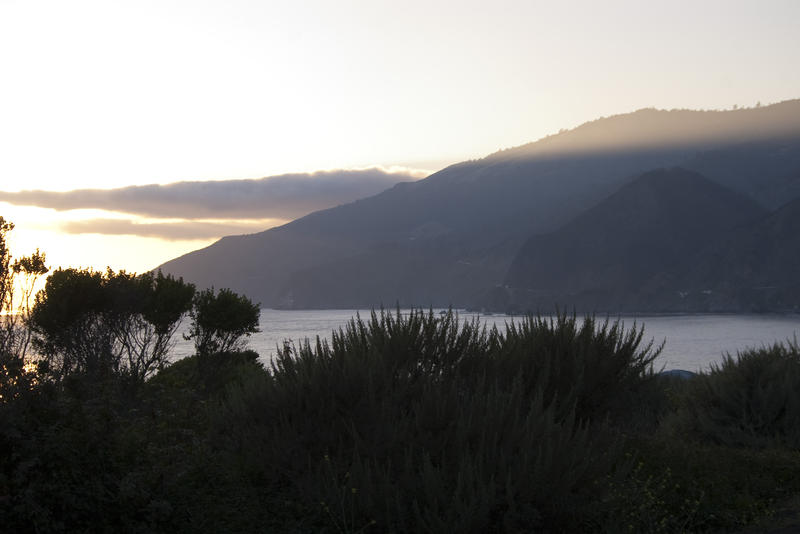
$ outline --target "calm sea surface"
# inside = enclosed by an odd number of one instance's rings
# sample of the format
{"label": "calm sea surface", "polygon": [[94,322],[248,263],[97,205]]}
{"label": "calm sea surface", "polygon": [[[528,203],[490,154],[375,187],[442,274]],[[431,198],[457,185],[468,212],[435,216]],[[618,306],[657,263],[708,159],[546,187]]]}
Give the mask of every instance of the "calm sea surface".
{"label": "calm sea surface", "polygon": [[[791,339],[800,332],[800,315],[665,315],[657,316],[621,317],[626,327],[645,324],[645,339],[654,339],[657,344],[666,339],[666,344],[656,366],[667,369],[706,370],[711,363],[718,362],[726,351],[734,354],[739,350]],[[261,359],[266,363],[275,355],[277,346],[282,346],[285,339],[298,343],[307,338],[313,341],[316,337],[329,338],[332,331],[344,326],[356,313],[360,313],[362,318],[369,319],[370,311],[344,310],[311,310],[289,311],[265,309],[261,311],[260,333],[250,336],[249,345],[261,355]],[[481,316],[461,311],[459,315],[461,319],[471,320],[478,316],[490,326],[496,324],[501,327],[508,322],[516,319],[512,316],[499,315]],[[173,359],[179,359],[193,353],[192,343],[184,340],[177,334],[178,342],[173,351]]]}

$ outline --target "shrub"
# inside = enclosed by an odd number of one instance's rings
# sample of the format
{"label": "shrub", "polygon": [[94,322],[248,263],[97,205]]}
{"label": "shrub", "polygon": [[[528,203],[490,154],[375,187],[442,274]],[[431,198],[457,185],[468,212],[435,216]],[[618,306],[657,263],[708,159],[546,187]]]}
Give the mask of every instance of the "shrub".
{"label": "shrub", "polygon": [[159,449],[157,433],[147,417],[139,419],[138,403],[123,395],[109,382],[93,389],[88,397],[84,382],[68,377],[59,389],[46,383],[10,407],[0,408],[0,419],[3,423],[0,438],[1,478],[6,480],[6,492],[0,502],[0,514],[4,519],[3,527],[14,532],[137,531],[154,531],[169,518],[169,507],[163,497],[163,477],[168,471],[162,461],[178,465],[180,458],[163,454],[167,449]]}
{"label": "shrub", "polygon": [[238,509],[247,509],[240,498],[255,502],[255,496],[217,462],[207,442],[206,403],[224,396],[228,386],[244,378],[266,373],[253,352],[211,355],[212,376],[201,376],[193,359],[181,360],[163,370],[131,395],[121,380],[88,385],[83,375],[69,375],[59,384],[44,382],[12,404],[0,404],[0,514],[6,532],[67,532],[108,531],[139,532],[207,531],[204,522],[212,518],[219,529],[235,530]]}
{"label": "shrub", "polygon": [[613,480],[608,483],[609,489],[597,505],[600,512],[599,531],[606,532],[712,532],[735,531],[759,519],[768,517],[777,503],[800,492],[800,458],[795,451],[776,449],[759,450],[693,442],[683,434],[661,435],[630,440],[626,447],[637,464],[624,480]]}
{"label": "shrub", "polygon": [[588,316],[579,321],[575,315],[560,314],[553,318],[529,316],[508,325],[504,333],[494,329],[489,337],[489,349],[485,354],[467,355],[462,370],[468,376],[486,376],[490,382],[498,381],[507,384],[519,378],[530,395],[540,390],[547,402],[554,401],[565,413],[574,409],[578,420],[596,421],[611,416],[619,421],[625,418],[638,395],[656,379],[652,364],[660,353],[662,347],[654,347],[652,341],[643,346],[644,327],[626,330],[622,321],[597,323],[594,317]]}
{"label": "shrub", "polygon": [[215,443],[247,481],[285,495],[287,501],[305,503],[305,517],[347,532],[373,526],[380,531],[517,531],[539,527],[576,529],[591,520],[589,503],[601,497],[595,481],[623,476],[627,463],[603,421],[620,395],[648,378],[655,352],[649,345],[640,350],[641,330],[628,333],[619,323],[598,325],[588,317],[579,328],[575,319],[562,316],[552,321],[532,317],[502,335],[496,330],[486,331],[476,322],[461,324],[453,313],[440,318],[417,310],[405,315],[382,312],[365,321],[357,317],[328,343],[286,345],[274,362],[269,376],[252,378],[232,389],[213,414]]}
{"label": "shrub", "polygon": [[223,395],[230,384],[238,383],[255,375],[267,373],[262,364],[258,361],[259,355],[251,350],[209,354],[206,358],[206,364],[202,366],[198,365],[198,355],[183,358],[171,364],[151,379],[148,383],[151,387],[159,387],[177,390],[187,390],[200,397],[206,398]]}
{"label": "shrub", "polygon": [[751,349],[738,353],[735,358],[729,354],[725,355],[721,363],[712,367],[709,373],[701,375],[694,380],[675,425],[683,425],[684,430],[699,439],[730,446],[749,447],[787,446],[796,449],[800,447],[800,352],[796,340],[757,349]]}

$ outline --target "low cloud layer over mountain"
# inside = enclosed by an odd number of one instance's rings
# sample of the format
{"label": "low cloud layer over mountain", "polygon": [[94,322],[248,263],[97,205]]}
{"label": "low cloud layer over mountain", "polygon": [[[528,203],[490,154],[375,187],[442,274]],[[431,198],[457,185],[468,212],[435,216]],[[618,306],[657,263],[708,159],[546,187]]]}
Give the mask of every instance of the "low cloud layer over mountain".
{"label": "low cloud layer over mountain", "polygon": [[68,233],[126,234],[169,239],[202,239],[260,231],[321,209],[332,207],[376,194],[400,182],[412,181],[424,177],[428,172],[412,169],[375,167],[361,170],[339,170],[279,175],[265,178],[217,181],[186,181],[163,185],[156,184],[110,189],[81,189],[63,192],[28,190],[13,192],[0,191],[0,201],[16,205],[54,209],[58,211],[90,209],[122,213],[151,220],[100,218],[65,222],[60,225],[61,230]]}
{"label": "low cloud layer over mountain", "polygon": [[223,235],[244,234],[259,232],[266,228],[279,225],[287,221],[278,219],[229,221],[214,222],[210,221],[140,222],[127,219],[97,218],[91,219],[65,222],[59,225],[59,229],[66,233],[78,234],[89,233],[112,235],[135,235],[143,237],[155,237],[167,240],[191,240],[215,238]]}
{"label": "low cloud layer over mountain", "polygon": [[194,219],[215,218],[237,219],[260,218],[293,219],[313,211],[337,205],[375,194],[399,182],[415,180],[424,176],[424,172],[404,169],[397,171],[378,168],[359,170],[341,170],[288,174],[257,179],[214,181],[188,181],[162,185],[132,186],[114,189],[83,189],[61,192],[30,190],[15,192],[0,192],[0,201],[18,205],[34,206],[59,210],[88,209],[100,209],[150,217]]}

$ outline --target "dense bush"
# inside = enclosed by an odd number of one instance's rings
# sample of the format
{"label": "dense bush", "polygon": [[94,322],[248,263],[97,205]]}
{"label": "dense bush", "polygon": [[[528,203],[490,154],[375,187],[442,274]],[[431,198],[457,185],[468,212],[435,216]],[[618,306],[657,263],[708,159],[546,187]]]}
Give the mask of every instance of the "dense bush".
{"label": "dense bush", "polygon": [[584,420],[598,420],[610,415],[617,417],[628,414],[630,408],[635,407],[635,398],[644,387],[654,380],[653,362],[660,353],[662,347],[654,347],[652,342],[642,345],[644,329],[634,327],[626,331],[622,322],[598,322],[590,315],[580,320],[574,316],[561,314],[553,318],[529,316],[509,324],[505,332],[493,331],[489,339],[491,346],[488,354],[480,356],[466,368],[469,374],[486,374],[493,380],[506,383],[519,377],[530,395],[540,390],[546,400],[555,400],[564,411],[574,409],[578,418]]}
{"label": "dense bush", "polygon": [[[629,441],[626,447],[635,463],[634,469],[622,480],[609,480],[609,490],[597,505],[603,532],[673,533],[678,532],[738,532],[745,526],[759,519],[768,518],[777,504],[800,491],[800,455],[785,449],[756,450],[693,442],[683,435],[660,432],[654,437],[640,437]],[[752,532],[770,531],[766,528]]]}
{"label": "dense bush", "polygon": [[415,310],[409,314],[374,313],[369,321],[357,319],[333,336],[331,343],[286,347],[273,364],[271,376],[255,379],[230,392],[215,414],[218,447],[230,452],[249,479],[291,493],[314,513],[346,530],[355,531],[374,522],[378,531],[516,531],[539,527],[590,528],[589,502],[598,499],[605,486],[595,483],[625,472],[619,446],[603,423],[615,398],[650,378],[650,365],[656,353],[648,346],[640,349],[641,332],[625,332],[619,323],[598,325],[589,317],[579,326],[576,318],[561,316],[553,321],[531,317],[502,333],[484,330],[477,322],[461,324],[452,313],[441,318]]}
{"label": "dense bush", "polygon": [[[229,530],[225,525],[236,525],[236,504],[228,500],[231,494],[242,495],[242,489],[230,490],[239,483],[222,470],[207,442],[207,404],[225,394],[226,388],[245,377],[265,372],[253,352],[209,355],[214,371],[208,375],[200,373],[194,356],[172,364],[131,395],[125,383],[115,380],[88,383],[86,375],[74,374],[58,384],[44,382],[16,400],[13,405],[0,406],[0,515],[3,519],[3,532],[49,532],[102,531],[143,532],[206,531],[209,516],[218,529]],[[249,522],[256,516],[251,508],[244,516]],[[226,502],[234,506],[233,510],[225,510]]]}
{"label": "dense bush", "polygon": [[[133,274],[61,268],[50,276],[31,310],[30,301],[36,277],[48,272],[41,253],[13,261],[4,239],[13,226],[0,217],[0,530],[10,532],[146,532],[188,530],[207,531],[208,516],[217,527],[236,525],[238,504],[227,497],[239,483],[216,466],[209,444],[206,405],[243,377],[265,372],[254,352],[204,353],[204,366],[194,356],[164,370],[178,323],[193,304],[194,286],[160,273]],[[247,318],[231,313],[221,319],[227,346],[244,347],[240,332],[258,321],[258,310],[247,299],[228,291],[225,296],[248,309]],[[31,336],[38,353],[33,360],[26,355]],[[251,525],[256,513],[244,515]],[[21,297],[14,297],[14,290],[21,288]]]}
{"label": "dense bush", "polygon": [[[165,471],[155,466],[164,458],[154,455],[149,441],[155,437],[149,432],[142,432],[132,412],[133,406],[120,403],[120,396],[109,390],[99,393],[95,387],[90,397],[86,398],[79,383],[56,392],[52,391],[36,399],[26,399],[25,406],[18,404],[14,410],[2,410],[0,416],[4,421],[2,436],[10,450],[2,467],[8,495],[0,506],[4,527],[14,532],[65,532],[90,529],[98,531],[126,530],[130,531],[156,527],[169,517],[159,490],[159,475]],[[35,421],[35,425],[18,420],[16,426],[8,427],[5,419],[14,415]]]}
{"label": "dense bush", "polygon": [[328,342],[286,344],[268,370],[251,350],[199,354],[171,364],[131,391],[118,375],[96,381],[84,373],[72,373],[56,382],[25,374],[0,402],[0,513],[4,529],[17,532],[126,531],[149,532],[270,531],[279,532],[702,532],[736,528],[768,515],[778,501],[800,492],[800,456],[792,441],[793,379],[798,351],[795,343],[746,352],[726,360],[709,374],[685,380],[655,375],[651,366],[659,349],[643,342],[643,329],[561,315],[552,320],[528,316],[503,331],[416,310],[408,314],[376,312],[368,320],[354,319]]}
{"label": "dense bush", "polygon": [[697,376],[681,410],[673,423],[696,438],[718,444],[742,447],[756,447],[785,446],[800,450],[800,350],[796,340],[757,349],[751,349],[741,352],[735,357],[729,354],[725,355],[721,363],[712,367],[709,373]]}

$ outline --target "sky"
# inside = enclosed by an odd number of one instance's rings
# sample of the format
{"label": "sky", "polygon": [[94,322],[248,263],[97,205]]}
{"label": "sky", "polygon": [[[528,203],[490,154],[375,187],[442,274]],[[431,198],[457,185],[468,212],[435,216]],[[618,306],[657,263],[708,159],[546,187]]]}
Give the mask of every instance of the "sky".
{"label": "sky", "polygon": [[373,194],[398,181],[419,179],[454,162],[477,158],[606,116],[647,107],[717,109],[772,103],[800,97],[800,3],[795,0],[749,1],[497,1],[265,0],[152,0],[123,1],[0,0],[0,215],[17,224],[10,241],[14,255],[27,254],[37,247],[47,253],[50,265],[124,269],[141,272],[228,234],[258,232],[315,210]]}

